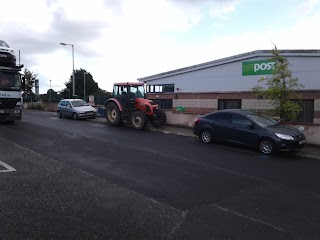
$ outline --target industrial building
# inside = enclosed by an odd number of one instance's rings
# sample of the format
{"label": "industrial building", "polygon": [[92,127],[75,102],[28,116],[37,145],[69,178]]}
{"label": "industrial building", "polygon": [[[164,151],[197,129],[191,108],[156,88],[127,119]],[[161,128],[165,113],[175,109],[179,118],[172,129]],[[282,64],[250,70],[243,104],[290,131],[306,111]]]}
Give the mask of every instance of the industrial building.
{"label": "industrial building", "polygon": [[[148,98],[158,102],[163,109],[165,109],[168,117],[168,122],[177,125],[192,126],[192,120],[196,114],[203,114],[221,109],[232,108],[238,108],[249,109],[257,111],[265,111],[273,109],[273,105],[266,99],[260,98],[252,92],[252,88],[258,85],[263,86],[264,82],[259,82],[259,79],[271,78],[274,67],[274,63],[271,59],[273,55],[271,50],[258,50],[191,66],[137,79],[146,83],[146,90]],[[290,69],[294,78],[298,78],[298,82],[304,86],[299,92],[302,97],[301,107],[302,111],[298,119],[298,123],[309,124],[320,124],[320,50],[280,50],[279,53],[288,59]]]}

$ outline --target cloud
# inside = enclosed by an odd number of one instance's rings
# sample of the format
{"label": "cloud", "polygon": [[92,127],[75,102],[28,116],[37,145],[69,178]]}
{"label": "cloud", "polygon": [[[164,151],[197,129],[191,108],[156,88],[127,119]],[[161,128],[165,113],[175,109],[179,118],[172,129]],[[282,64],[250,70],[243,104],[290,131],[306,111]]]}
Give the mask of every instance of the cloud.
{"label": "cloud", "polygon": [[[111,90],[113,82],[126,81],[134,81],[138,78],[221,58],[259,49],[272,49],[270,39],[277,44],[278,48],[300,48],[317,47],[320,40],[314,33],[320,20],[318,11],[310,6],[316,7],[318,1],[312,0],[308,1],[310,14],[300,18],[300,22],[293,21],[284,29],[279,29],[277,25],[270,23],[269,28],[261,28],[248,31],[228,31],[221,29],[227,19],[229,25],[237,26],[232,20],[232,15],[240,4],[249,4],[245,1],[235,0],[224,1],[220,0],[121,0],[81,0],[77,1],[71,0],[9,0],[3,8],[18,9],[14,17],[7,11],[0,15],[0,33],[2,38],[17,51],[21,49],[21,60],[27,68],[37,73],[40,81],[40,93],[47,92],[51,79],[53,90],[58,91],[64,89],[64,83],[68,81],[72,72],[71,46],[61,46],[59,42],[66,42],[74,45],[75,55],[75,69],[83,68],[91,72],[95,81],[104,89]],[[203,28],[203,24],[207,24],[223,34],[214,34],[203,31],[200,37],[197,30]],[[187,39],[196,35],[201,42]]]}
{"label": "cloud", "polygon": [[227,19],[229,14],[235,11],[237,5],[241,2],[238,0],[172,0],[172,2],[185,6],[190,6],[188,7],[195,8],[200,7],[202,11],[207,15],[207,11],[211,17],[223,19]]}
{"label": "cloud", "polygon": [[228,19],[230,14],[236,11],[236,7],[239,2],[240,1],[217,1],[212,3],[210,8],[209,13],[212,17],[224,20],[226,20]]}
{"label": "cloud", "polygon": [[301,15],[301,12],[305,13],[303,14],[304,16],[307,15],[314,13],[315,10],[318,5],[319,7],[320,1],[318,0],[305,0],[298,4],[298,5],[295,12],[297,15]]}

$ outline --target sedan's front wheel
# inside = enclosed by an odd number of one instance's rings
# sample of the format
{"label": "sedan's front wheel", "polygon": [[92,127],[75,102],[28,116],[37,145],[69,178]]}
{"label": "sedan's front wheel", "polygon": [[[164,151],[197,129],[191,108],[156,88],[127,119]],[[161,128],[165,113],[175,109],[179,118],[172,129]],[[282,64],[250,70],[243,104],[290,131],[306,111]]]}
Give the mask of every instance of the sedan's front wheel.
{"label": "sedan's front wheel", "polygon": [[269,155],[275,152],[275,146],[274,142],[271,139],[265,138],[263,139],[259,142],[259,151],[264,154]]}
{"label": "sedan's front wheel", "polygon": [[75,121],[76,120],[78,119],[77,115],[78,114],[74,113],[73,112],[72,117]]}
{"label": "sedan's front wheel", "polygon": [[201,132],[201,133],[199,137],[202,142],[207,143],[211,143],[213,140],[213,135],[211,131],[209,130],[204,130],[202,131]]}
{"label": "sedan's front wheel", "polygon": [[58,110],[57,113],[58,117],[61,118],[63,117],[61,112]]}

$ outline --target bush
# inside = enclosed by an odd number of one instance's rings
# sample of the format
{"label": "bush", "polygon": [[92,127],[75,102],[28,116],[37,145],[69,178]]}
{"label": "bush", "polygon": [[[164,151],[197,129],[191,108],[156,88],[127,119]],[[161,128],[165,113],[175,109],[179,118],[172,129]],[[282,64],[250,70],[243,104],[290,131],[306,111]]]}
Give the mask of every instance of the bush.
{"label": "bush", "polygon": [[40,110],[44,110],[44,106],[42,102],[31,102],[30,104],[29,102],[27,108],[30,109]]}

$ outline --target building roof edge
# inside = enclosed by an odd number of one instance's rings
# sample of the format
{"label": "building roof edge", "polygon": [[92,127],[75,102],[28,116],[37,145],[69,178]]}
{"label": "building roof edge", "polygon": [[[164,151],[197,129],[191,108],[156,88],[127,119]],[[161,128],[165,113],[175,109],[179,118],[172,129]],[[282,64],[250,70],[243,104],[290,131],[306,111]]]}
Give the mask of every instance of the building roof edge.
{"label": "building roof edge", "polygon": [[[194,65],[165,72],[136,79],[141,82],[146,82],[157,79],[161,78],[180,74],[193,71],[211,67],[215,66],[229,63],[243,60],[255,57],[272,57],[272,50],[256,50],[254,51],[248,52],[236,55],[215,60]],[[279,50],[280,54],[285,57],[300,56],[316,57],[320,57],[320,50],[318,49],[302,50],[304,49],[296,50]]]}

